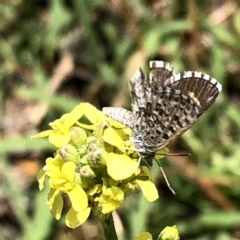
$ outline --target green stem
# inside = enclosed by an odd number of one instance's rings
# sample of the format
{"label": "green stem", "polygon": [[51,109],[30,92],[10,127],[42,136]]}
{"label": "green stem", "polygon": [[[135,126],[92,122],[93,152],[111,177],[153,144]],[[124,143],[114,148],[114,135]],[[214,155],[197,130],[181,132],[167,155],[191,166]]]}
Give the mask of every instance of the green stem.
{"label": "green stem", "polygon": [[113,218],[111,213],[110,215],[109,213],[108,218],[102,219],[100,219],[101,224],[104,232],[105,240],[118,240],[118,239],[115,228]]}

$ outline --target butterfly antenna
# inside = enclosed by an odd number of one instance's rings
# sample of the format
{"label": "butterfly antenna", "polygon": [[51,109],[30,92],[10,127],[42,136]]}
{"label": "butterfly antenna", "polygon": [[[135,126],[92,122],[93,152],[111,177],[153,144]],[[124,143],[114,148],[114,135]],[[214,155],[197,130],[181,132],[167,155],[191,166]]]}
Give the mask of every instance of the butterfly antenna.
{"label": "butterfly antenna", "polygon": [[192,154],[190,153],[169,153],[165,155],[169,156],[189,156]]}
{"label": "butterfly antenna", "polygon": [[173,194],[173,195],[177,195],[176,194],[174,190],[171,186],[167,178],[167,176],[166,176],[164,171],[162,167],[160,167],[160,169],[164,177],[166,183],[168,187]]}
{"label": "butterfly antenna", "polygon": [[189,156],[192,154],[190,153],[170,153],[162,154],[156,153],[156,155],[170,156]]}
{"label": "butterfly antenna", "polygon": [[158,162],[159,161],[156,161],[162,173],[166,183],[168,187],[173,194],[174,195],[176,195],[176,193],[172,187],[171,186],[163,169]]}

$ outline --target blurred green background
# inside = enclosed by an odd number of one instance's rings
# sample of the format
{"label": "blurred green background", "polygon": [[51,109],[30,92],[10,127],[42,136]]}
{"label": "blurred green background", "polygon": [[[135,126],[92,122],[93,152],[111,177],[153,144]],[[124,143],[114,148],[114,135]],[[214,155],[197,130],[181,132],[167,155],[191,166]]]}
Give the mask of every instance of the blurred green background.
{"label": "blurred green background", "polygon": [[89,102],[100,109],[105,106],[121,106],[129,109],[131,105],[128,89],[128,80],[138,67],[147,67],[149,60],[163,60],[171,63],[175,71],[194,70],[205,72],[219,80],[224,87],[216,102],[198,121],[191,129],[169,146],[170,152],[189,152],[192,156],[166,157],[161,162],[169,181],[178,195],[172,195],[156,165],[152,169],[154,178],[159,190],[160,199],[153,203],[147,203],[140,193],[131,195],[125,200],[124,205],[114,216],[119,239],[132,239],[139,231],[148,230],[155,238],[165,226],[177,225],[181,239],[217,240],[240,239],[240,70],[240,2],[232,0],[221,1],[217,0],[164,0],[137,1],[115,0],[110,1],[102,0],[89,1],[79,0],[35,0],[31,1],[17,0],[0,0],[0,99],[1,103],[0,126],[1,135],[0,150],[0,239],[47,239],[74,239],[93,240],[104,239],[97,221],[92,219],[80,227],[74,230],[66,228],[63,221],[56,221],[50,214],[46,204],[47,189],[39,193],[36,181],[36,174],[46,158],[54,152],[47,140],[30,140],[30,136],[42,130],[49,129],[47,124],[70,110],[80,102]]}

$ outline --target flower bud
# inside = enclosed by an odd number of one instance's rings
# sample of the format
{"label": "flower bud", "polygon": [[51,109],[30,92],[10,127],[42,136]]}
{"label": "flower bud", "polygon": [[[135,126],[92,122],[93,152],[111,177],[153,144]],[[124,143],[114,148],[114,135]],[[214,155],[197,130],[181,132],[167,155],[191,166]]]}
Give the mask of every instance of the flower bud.
{"label": "flower bud", "polygon": [[78,152],[80,156],[83,156],[87,154],[87,149],[88,151],[87,146],[87,144],[85,144],[81,145],[78,149]]}
{"label": "flower bud", "polygon": [[77,148],[84,144],[86,142],[87,138],[86,132],[82,129],[79,127],[72,127],[71,130],[71,135],[70,142]]}
{"label": "flower bud", "polygon": [[80,163],[82,165],[87,165],[88,163],[89,156],[88,158],[88,155],[90,154],[87,154],[85,155],[81,158]]}
{"label": "flower bud", "polygon": [[98,139],[96,137],[90,136],[92,137],[88,137],[87,140],[87,144],[89,149],[95,148],[98,143]]}
{"label": "flower bud", "polygon": [[60,149],[59,152],[60,155],[64,161],[71,161],[77,164],[81,163],[80,162],[80,157],[76,148],[73,146],[69,144],[65,146]]}
{"label": "flower bud", "polygon": [[168,227],[165,227],[159,235],[157,239],[158,240],[178,240],[179,238],[179,236],[178,231],[176,226],[171,226],[173,227],[166,226]]}
{"label": "flower bud", "polygon": [[96,177],[94,171],[89,167],[91,166],[88,165],[81,167],[79,171],[81,177],[84,178],[94,178]]}
{"label": "flower bud", "polygon": [[105,153],[104,149],[98,148],[99,149],[95,149],[90,152],[88,156],[89,160],[88,158],[88,161],[90,165],[90,166],[94,167],[98,167],[103,164],[102,162],[104,152]]}
{"label": "flower bud", "polygon": [[82,180],[80,175],[77,170],[75,173],[74,180],[74,182],[81,186],[82,184]]}
{"label": "flower bud", "polygon": [[92,170],[89,165],[87,165],[82,167],[81,167],[79,171],[79,175],[81,179],[81,186],[84,188],[88,189],[92,187],[93,185],[94,187],[96,175],[95,174]]}

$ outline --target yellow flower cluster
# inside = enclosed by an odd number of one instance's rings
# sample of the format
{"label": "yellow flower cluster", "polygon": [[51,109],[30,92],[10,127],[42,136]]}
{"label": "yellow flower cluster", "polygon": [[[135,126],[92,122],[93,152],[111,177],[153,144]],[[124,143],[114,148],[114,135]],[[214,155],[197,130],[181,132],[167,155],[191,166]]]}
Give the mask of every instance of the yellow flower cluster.
{"label": "yellow flower cluster", "polygon": [[107,117],[100,111],[88,103],[81,103],[69,113],[65,114],[59,119],[49,124],[52,128],[52,130],[43,131],[32,138],[44,137],[48,137],[49,141],[57,149],[54,157],[47,158],[45,166],[39,171],[38,178],[40,191],[44,188],[44,184],[47,179],[51,189],[48,195],[47,203],[51,212],[56,219],[60,219],[63,207],[63,195],[67,195],[71,203],[71,207],[67,213],[65,218],[65,222],[68,227],[74,228],[86,221],[92,211],[95,216],[104,216],[119,208],[123,201],[126,193],[136,191],[141,189],[147,200],[151,202],[158,198],[158,192],[150,177],[149,169],[145,166],[138,166],[138,154],[132,150],[133,146],[128,140],[131,133],[131,130],[125,126]]}

